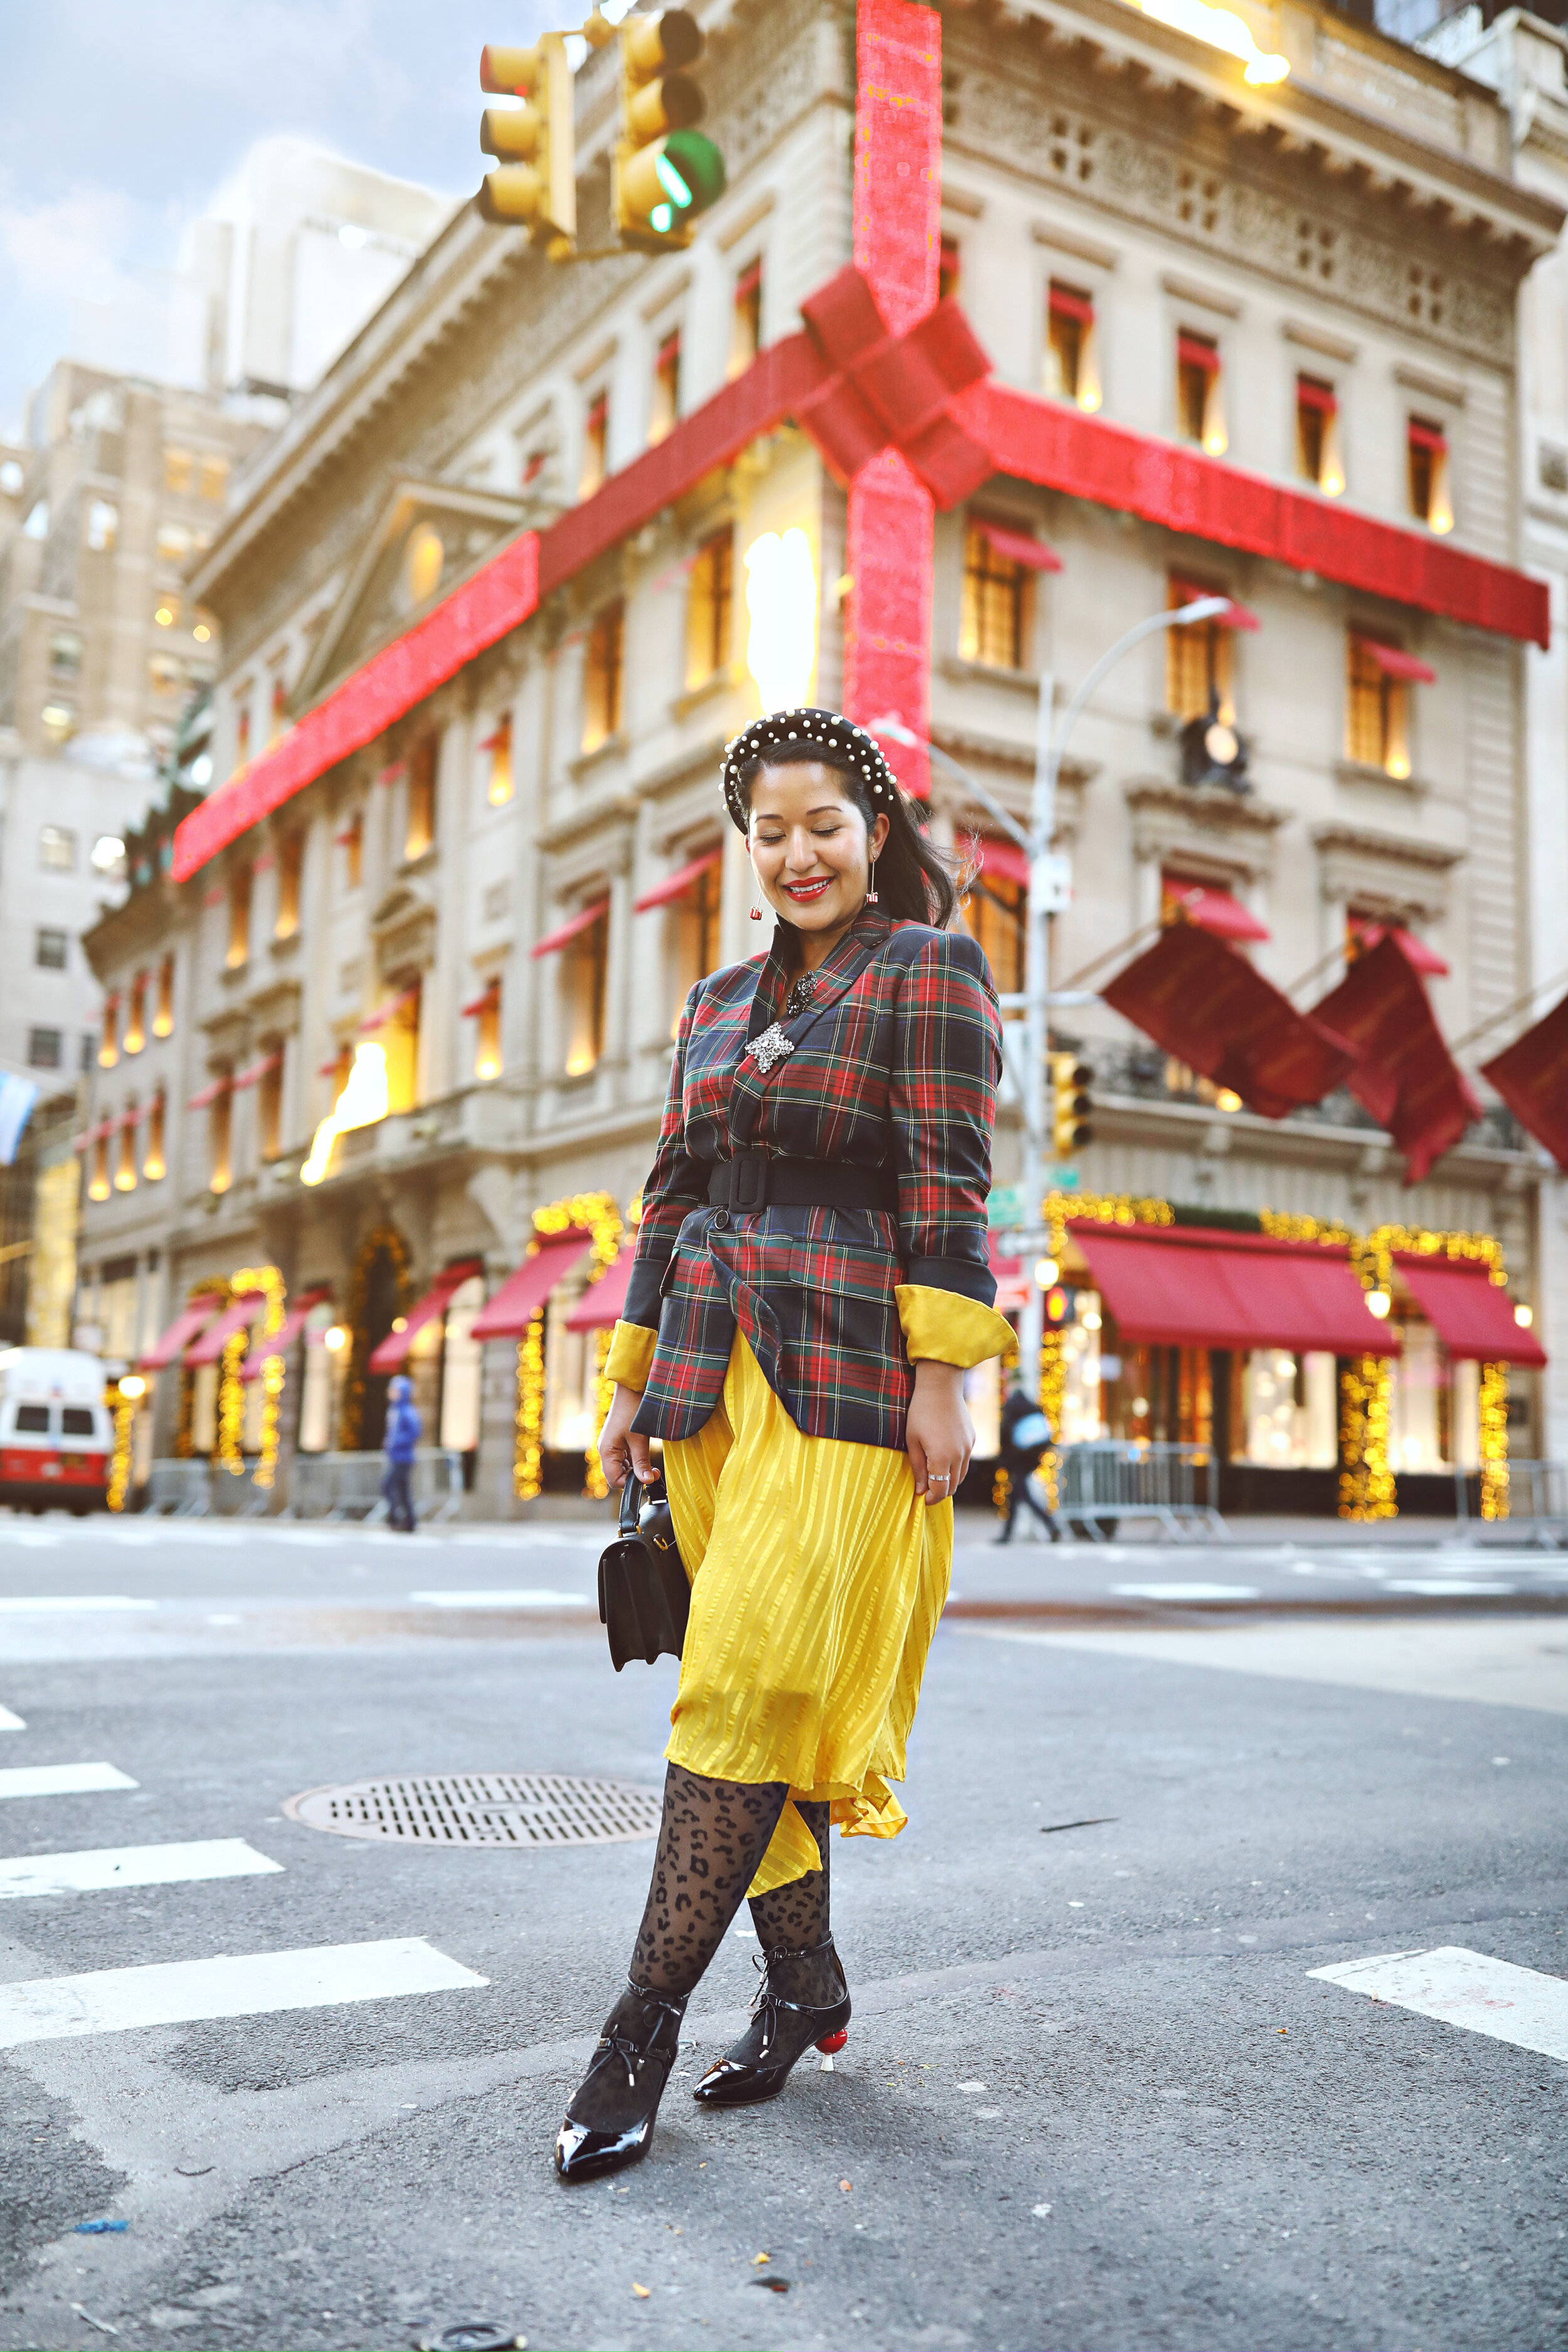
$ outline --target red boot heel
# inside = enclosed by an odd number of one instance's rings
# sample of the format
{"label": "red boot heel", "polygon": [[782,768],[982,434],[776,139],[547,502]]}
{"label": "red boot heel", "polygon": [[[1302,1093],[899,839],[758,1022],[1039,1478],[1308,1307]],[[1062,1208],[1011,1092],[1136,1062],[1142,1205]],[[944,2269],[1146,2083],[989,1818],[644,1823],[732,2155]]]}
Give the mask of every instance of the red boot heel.
{"label": "red boot heel", "polygon": [[847,2032],[842,2030],[824,2036],[816,2042],[815,2047],[825,2055],[835,2055],[845,2047],[848,2038]]}

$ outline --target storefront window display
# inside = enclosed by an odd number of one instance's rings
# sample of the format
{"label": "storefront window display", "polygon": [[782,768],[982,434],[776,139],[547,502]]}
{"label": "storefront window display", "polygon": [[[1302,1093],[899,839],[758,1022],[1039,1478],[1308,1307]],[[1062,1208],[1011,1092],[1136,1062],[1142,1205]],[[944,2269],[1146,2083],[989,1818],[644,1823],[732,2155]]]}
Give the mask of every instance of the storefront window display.
{"label": "storefront window display", "polygon": [[1237,1393],[1240,1406],[1240,1444],[1232,1445],[1233,1457],[1274,1468],[1334,1468],[1338,1458],[1338,1413],[1336,1361],[1329,1353],[1255,1349],[1247,1355]]}

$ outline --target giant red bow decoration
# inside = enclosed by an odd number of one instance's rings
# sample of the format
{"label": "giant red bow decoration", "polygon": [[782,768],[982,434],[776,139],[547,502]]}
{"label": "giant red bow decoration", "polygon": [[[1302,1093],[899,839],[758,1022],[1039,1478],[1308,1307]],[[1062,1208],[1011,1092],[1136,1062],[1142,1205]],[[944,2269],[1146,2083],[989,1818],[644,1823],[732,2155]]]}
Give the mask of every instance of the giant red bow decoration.
{"label": "giant red bow decoration", "polygon": [[1206,930],[1184,921],[1165,928],[1156,944],[1126,967],[1102,992],[1103,1000],[1165,1050],[1220,1087],[1233,1090],[1251,1110],[1273,1119],[1319,1101],[1348,1076],[1354,1052],[1344,1037],[1316,1014],[1303,1014],[1242,955]]}
{"label": "giant red bow decoration", "polygon": [[1347,1085],[1361,1105],[1388,1130],[1406,1158],[1405,1183],[1419,1182],[1434,1161],[1460,1140],[1470,1122],[1480,1116],[1480,1106],[1453,1060],[1436,1021],[1421,976],[1397,929],[1390,929],[1352,963],[1343,980],[1311,1009],[1311,1019],[1348,1039],[1357,1057]]}
{"label": "giant red bow decoration", "polygon": [[1481,1066],[1481,1072],[1526,1129],[1551,1152],[1559,1166],[1568,1172],[1568,996],[1510,1045]]}
{"label": "giant red bow decoration", "polygon": [[896,447],[943,511],[970,498],[995,468],[989,452],[951,412],[950,402],[990,373],[990,362],[955,299],[942,299],[903,334],[890,334],[861,268],[849,263],[801,307],[817,354],[833,373],[798,408],[796,414],[834,472],[845,485],[886,448]]}

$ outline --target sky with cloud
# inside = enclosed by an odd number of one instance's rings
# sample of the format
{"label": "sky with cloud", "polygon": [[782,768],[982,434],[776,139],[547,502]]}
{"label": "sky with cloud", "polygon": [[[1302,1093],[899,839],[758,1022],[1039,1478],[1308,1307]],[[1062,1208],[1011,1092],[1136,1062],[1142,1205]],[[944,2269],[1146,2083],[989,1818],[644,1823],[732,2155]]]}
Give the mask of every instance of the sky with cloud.
{"label": "sky with cloud", "polygon": [[355,161],[458,194],[472,191],[486,166],[478,151],[479,50],[487,39],[530,41],[549,22],[581,18],[537,0],[0,0],[0,429],[16,429],[31,392],[58,356],[101,356],[75,347],[91,339],[101,310],[155,306],[159,278],[174,266],[184,225],[197,215],[256,139],[291,131]]}

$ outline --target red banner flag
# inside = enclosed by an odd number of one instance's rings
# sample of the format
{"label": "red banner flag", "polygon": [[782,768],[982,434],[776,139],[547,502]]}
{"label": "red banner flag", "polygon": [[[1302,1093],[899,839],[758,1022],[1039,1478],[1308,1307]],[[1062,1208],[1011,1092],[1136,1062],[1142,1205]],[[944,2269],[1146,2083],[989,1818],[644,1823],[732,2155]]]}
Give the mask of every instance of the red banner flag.
{"label": "red banner flag", "polygon": [[1458,1142],[1481,1108],[1449,1053],[1432,1011],[1424,983],[1395,931],[1387,931],[1376,946],[1357,956],[1341,983],[1313,1008],[1312,1016],[1350,1041],[1358,1057],[1348,1082],[1356,1099],[1388,1130],[1406,1157],[1405,1183],[1418,1182],[1436,1159]]}
{"label": "red banner flag", "polygon": [[1347,1076],[1353,1058],[1352,1046],[1317,1016],[1300,1013],[1279,990],[1224,940],[1187,922],[1167,927],[1155,946],[1131,962],[1102,992],[1103,1000],[1170,1053],[1220,1087],[1234,1091],[1250,1109],[1273,1119],[1319,1101]]}
{"label": "red banner flag", "polygon": [[1481,1066],[1481,1073],[1526,1129],[1549,1150],[1560,1167],[1568,1171],[1568,1000],[1567,996],[1497,1056]]}

